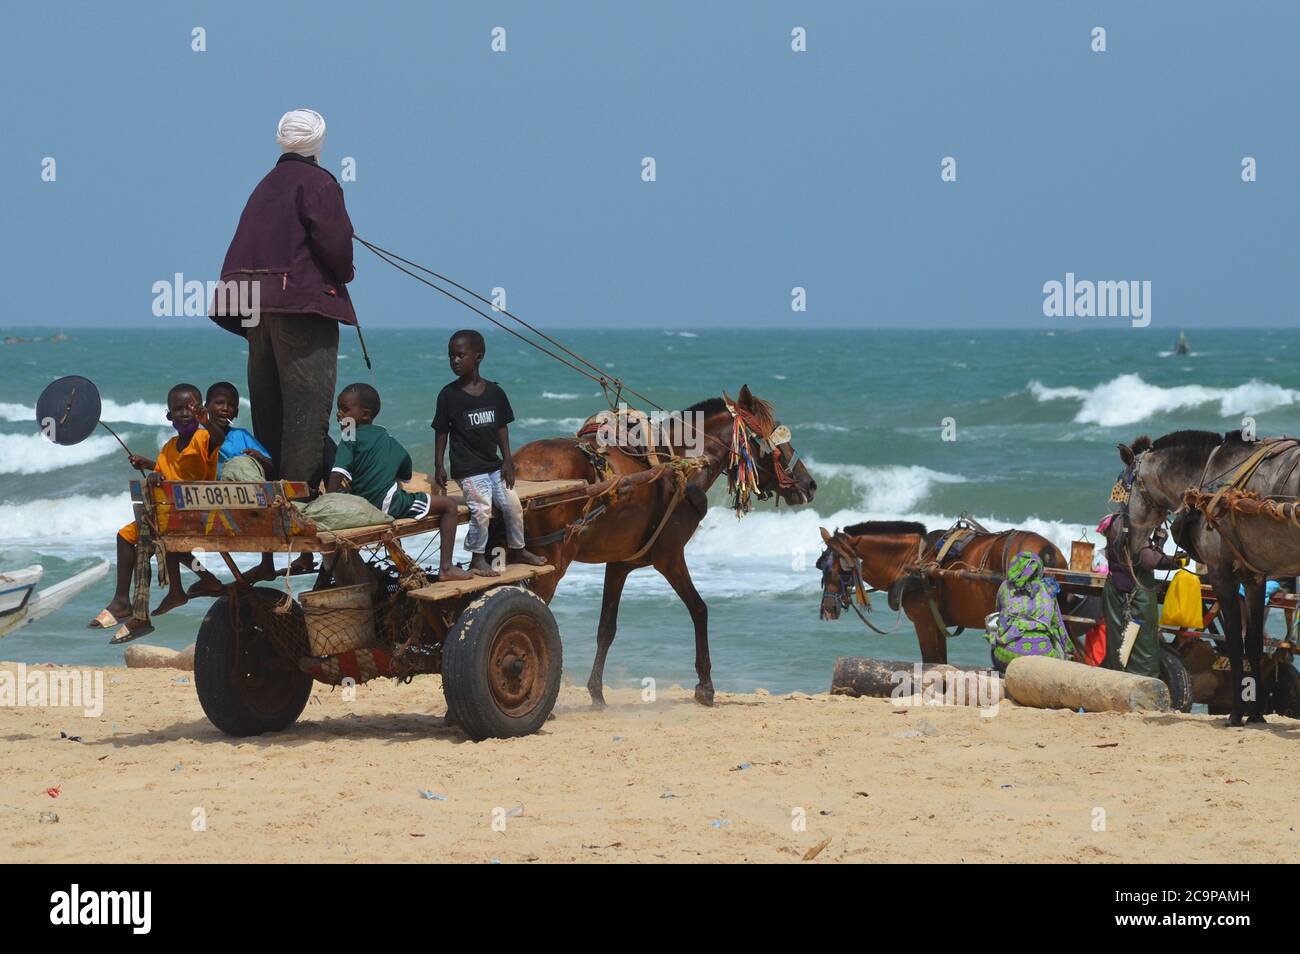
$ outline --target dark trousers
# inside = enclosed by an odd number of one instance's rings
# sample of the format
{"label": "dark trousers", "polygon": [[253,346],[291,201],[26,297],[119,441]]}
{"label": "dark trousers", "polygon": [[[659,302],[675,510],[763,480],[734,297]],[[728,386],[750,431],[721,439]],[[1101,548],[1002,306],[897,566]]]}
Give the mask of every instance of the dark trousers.
{"label": "dark trousers", "polygon": [[313,491],[325,475],[325,449],[335,398],[339,325],[335,320],[319,316],[274,313],[261,315],[258,324],[248,329],[248,388],[254,434],[269,450],[273,458],[272,472],[278,479],[306,481]]}
{"label": "dark trousers", "polygon": [[[1106,627],[1106,652],[1103,667],[1155,678],[1160,678],[1160,642],[1157,601],[1153,592],[1155,585],[1154,576],[1148,573],[1144,579],[1141,575],[1131,594],[1120,593],[1108,579],[1103,590],[1103,602]],[[1130,655],[1126,671],[1120,664],[1119,652],[1127,622],[1138,622],[1140,629]]]}

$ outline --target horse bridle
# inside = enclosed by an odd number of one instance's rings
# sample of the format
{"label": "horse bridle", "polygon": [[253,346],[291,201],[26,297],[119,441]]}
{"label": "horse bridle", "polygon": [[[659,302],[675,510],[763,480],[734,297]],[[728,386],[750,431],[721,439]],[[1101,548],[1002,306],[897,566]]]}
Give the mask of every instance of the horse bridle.
{"label": "horse bridle", "polygon": [[1121,530],[1120,551],[1124,556],[1128,571],[1135,584],[1147,590],[1139,581],[1133,562],[1133,553],[1131,545],[1132,525],[1130,511],[1131,495],[1136,491],[1148,508],[1156,512],[1164,511],[1164,516],[1153,525],[1150,532],[1154,533],[1154,527],[1164,527],[1167,534],[1172,534],[1173,516],[1183,508],[1174,509],[1160,504],[1147,493],[1141,480],[1140,469],[1143,460],[1150,451],[1144,450],[1135,456],[1132,464],[1121,473],[1117,486],[1122,486],[1125,493],[1120,501]]}
{"label": "horse bridle", "polygon": [[[759,500],[765,500],[782,490],[794,488],[799,490],[799,481],[792,475],[801,458],[793,446],[790,429],[778,421],[767,435],[760,434],[754,426],[756,419],[728,400],[726,404],[733,417],[738,419],[744,427],[745,445],[752,445],[760,457],[771,456],[776,483],[776,488],[757,486],[756,495]],[[734,429],[731,457],[738,458]]]}
{"label": "horse bridle", "polygon": [[1171,522],[1173,516],[1177,511],[1154,500],[1144,487],[1140,473],[1141,464],[1150,451],[1143,451],[1134,457],[1133,463],[1122,472],[1116,484],[1122,486],[1126,493],[1120,501],[1120,509],[1126,535],[1131,528],[1130,507],[1131,496],[1135,491],[1149,509],[1156,512],[1164,511],[1165,517],[1157,523]]}
{"label": "horse bridle", "polygon": [[[891,635],[893,631],[881,629],[870,621],[854,599],[854,594],[860,591],[868,613],[872,608],[868,593],[881,591],[867,588],[862,578],[860,557],[840,538],[838,531],[825,539],[827,550],[815,565],[823,571],[822,605],[829,599],[837,603],[843,608],[851,608],[864,625],[880,635]],[[839,593],[830,590],[830,584],[837,564],[839,568],[838,582],[840,586]]]}

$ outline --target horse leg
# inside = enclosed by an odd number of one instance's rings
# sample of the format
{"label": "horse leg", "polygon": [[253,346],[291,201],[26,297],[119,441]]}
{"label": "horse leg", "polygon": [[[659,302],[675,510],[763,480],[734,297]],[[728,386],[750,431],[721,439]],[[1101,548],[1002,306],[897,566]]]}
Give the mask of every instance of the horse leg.
{"label": "horse leg", "polygon": [[1230,576],[1222,577],[1216,575],[1210,581],[1219,603],[1221,619],[1230,662],[1231,674],[1231,709],[1227,724],[1230,728],[1243,726],[1243,695],[1249,691],[1244,683],[1242,617],[1238,600],[1238,585]]}
{"label": "horse leg", "polygon": [[695,689],[695,701],[701,705],[710,706],[714,705],[714,689],[711,679],[711,665],[708,641],[708,612],[706,604],[695,588],[681,550],[677,549],[663,561],[656,560],[654,566],[668,581],[689,612],[695,629],[696,655],[695,664],[699,681]]}
{"label": "horse leg", "polygon": [[926,599],[923,597],[919,599],[905,599],[903,606],[905,613],[914,626],[917,635],[923,663],[943,664],[947,662],[947,638],[945,633],[936,625]]}
{"label": "horse leg", "polygon": [[587,684],[593,707],[602,708],[606,705],[603,693],[603,673],[608,651],[615,637],[619,604],[626,579],[634,566],[626,563],[610,563],[606,565],[600,618],[597,633],[597,648],[592,670]]}
{"label": "horse leg", "polygon": [[1249,674],[1246,678],[1253,691],[1247,723],[1266,723],[1263,675],[1262,670],[1262,655],[1264,636],[1265,596],[1265,585],[1263,581],[1245,583],[1245,658],[1249,663]]}
{"label": "horse leg", "polygon": [[576,554],[576,546],[572,545],[554,544],[535,551],[550,565],[555,566],[555,572],[534,578],[530,581],[532,590],[549,605],[560,581],[565,575]]}

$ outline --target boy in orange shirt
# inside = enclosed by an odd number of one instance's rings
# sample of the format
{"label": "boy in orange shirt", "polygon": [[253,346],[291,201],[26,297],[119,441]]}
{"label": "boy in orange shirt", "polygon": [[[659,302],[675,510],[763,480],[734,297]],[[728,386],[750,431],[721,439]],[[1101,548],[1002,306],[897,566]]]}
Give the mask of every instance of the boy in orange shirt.
{"label": "boy in orange shirt", "polygon": [[[151,471],[146,480],[146,487],[157,487],[163,480],[216,481],[219,450],[226,437],[225,430],[201,403],[201,396],[197,388],[189,384],[177,384],[169,392],[167,417],[178,434],[164,445],[156,461],[137,455],[130,455],[131,464],[138,469]],[[114,643],[136,638],[153,630],[146,615],[133,614],[130,593],[133,572],[137,567],[138,522],[134,521],[121,529],[117,537],[117,586],[112,602],[87,626],[107,629],[127,620],[114,637]],[[188,597],[180,582],[181,553],[167,556],[169,590],[153,613],[162,614],[187,602]],[[221,582],[196,563],[189,567],[199,575],[203,591],[220,592]],[[144,575],[143,583],[147,588],[149,569],[148,553],[139,562],[138,572]],[[142,611],[147,614],[147,602]]]}

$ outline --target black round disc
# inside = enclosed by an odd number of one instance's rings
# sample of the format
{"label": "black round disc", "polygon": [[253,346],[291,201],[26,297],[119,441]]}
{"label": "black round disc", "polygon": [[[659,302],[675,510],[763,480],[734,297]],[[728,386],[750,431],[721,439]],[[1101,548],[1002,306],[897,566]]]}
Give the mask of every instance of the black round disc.
{"label": "black round disc", "polygon": [[43,434],[59,445],[75,445],[86,439],[100,422],[101,400],[96,385],[87,378],[73,375],[61,378],[48,385],[41,394],[36,403],[36,420]]}

